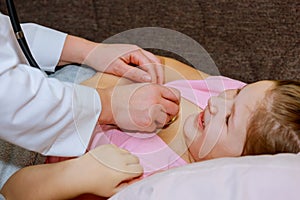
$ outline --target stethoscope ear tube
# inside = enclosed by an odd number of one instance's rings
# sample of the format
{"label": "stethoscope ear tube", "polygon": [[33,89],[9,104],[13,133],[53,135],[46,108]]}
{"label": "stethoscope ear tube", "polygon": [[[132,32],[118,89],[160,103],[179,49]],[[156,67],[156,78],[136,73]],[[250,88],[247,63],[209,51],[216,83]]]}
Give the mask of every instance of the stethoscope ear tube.
{"label": "stethoscope ear tube", "polygon": [[36,68],[40,69],[40,68],[33,57],[27,43],[21,27],[14,4],[13,0],[6,0],[6,1],[8,12],[12,26],[16,36],[18,42],[27,60],[31,66]]}

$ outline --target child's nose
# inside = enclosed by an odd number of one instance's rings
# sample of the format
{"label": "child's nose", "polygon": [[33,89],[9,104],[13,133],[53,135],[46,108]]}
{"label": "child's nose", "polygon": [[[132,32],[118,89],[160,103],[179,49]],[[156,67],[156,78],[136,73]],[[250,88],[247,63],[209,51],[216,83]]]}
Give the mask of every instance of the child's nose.
{"label": "child's nose", "polygon": [[208,102],[208,107],[211,114],[214,115],[221,111],[231,110],[229,109],[232,105],[233,101],[228,99],[225,99],[219,96],[213,96],[215,97],[211,97]]}
{"label": "child's nose", "polygon": [[208,104],[209,112],[213,115],[214,115],[218,112],[218,108],[217,103],[219,100],[218,98],[220,97],[211,97],[208,102]]}

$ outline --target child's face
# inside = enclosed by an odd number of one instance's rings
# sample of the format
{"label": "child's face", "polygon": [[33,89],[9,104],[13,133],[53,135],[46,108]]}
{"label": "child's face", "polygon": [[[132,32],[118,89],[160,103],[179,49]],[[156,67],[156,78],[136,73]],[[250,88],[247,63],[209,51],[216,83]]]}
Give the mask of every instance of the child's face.
{"label": "child's face", "polygon": [[187,145],[189,146],[189,150],[195,161],[203,160],[221,157],[234,156],[241,156],[245,142],[247,131],[247,124],[256,107],[265,96],[266,92],[273,86],[273,81],[260,81],[246,86],[240,90],[229,90],[225,91],[218,96],[210,99],[206,108],[199,114],[189,116],[185,122],[184,127],[184,132]]}

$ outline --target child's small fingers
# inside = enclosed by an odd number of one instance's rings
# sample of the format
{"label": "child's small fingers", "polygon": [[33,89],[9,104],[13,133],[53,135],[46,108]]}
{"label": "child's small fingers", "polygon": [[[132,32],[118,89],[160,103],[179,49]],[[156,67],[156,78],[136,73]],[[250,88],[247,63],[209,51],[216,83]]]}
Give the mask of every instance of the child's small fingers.
{"label": "child's small fingers", "polygon": [[126,158],[125,162],[126,160],[127,165],[135,164],[139,164],[140,162],[138,157],[134,155],[130,154],[127,154],[125,160]]}
{"label": "child's small fingers", "polygon": [[144,171],[142,166],[139,164],[131,164],[126,166],[126,170],[127,174],[126,173],[127,179],[129,179],[134,178],[139,176],[143,174],[143,170]]}
{"label": "child's small fingers", "polygon": [[119,149],[122,154],[128,155],[127,154],[131,155],[131,154],[128,150],[120,148]]}
{"label": "child's small fingers", "polygon": [[123,182],[121,183],[114,189],[113,193],[117,193],[121,191],[123,189],[127,187],[130,183],[128,182]]}

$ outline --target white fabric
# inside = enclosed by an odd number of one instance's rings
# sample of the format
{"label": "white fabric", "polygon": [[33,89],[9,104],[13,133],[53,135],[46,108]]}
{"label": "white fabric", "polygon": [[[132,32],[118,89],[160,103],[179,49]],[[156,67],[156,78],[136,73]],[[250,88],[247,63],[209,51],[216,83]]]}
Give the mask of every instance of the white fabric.
{"label": "white fabric", "polygon": [[296,200],[300,199],[300,192],[299,188],[300,182],[300,155],[286,154],[271,156],[252,156],[236,158],[225,158],[196,163],[182,167],[156,174],[147,178],[128,187],[109,199],[111,200],[137,200],[141,199],[146,200],[180,200],[184,199],[193,200],[261,200],[263,199],[278,200],[286,199],[291,200]]}
{"label": "white fabric", "polygon": [[[0,138],[30,150],[39,152],[45,155],[70,156],[77,156],[83,154],[85,151],[101,110],[101,102],[96,90],[87,87],[74,84],[61,82],[53,78],[48,78],[39,70],[28,66],[13,34],[8,17],[0,14],[0,108]],[[66,36],[66,34],[34,24],[23,25],[24,32],[33,55],[40,66],[45,69],[54,69],[59,60]]]}

